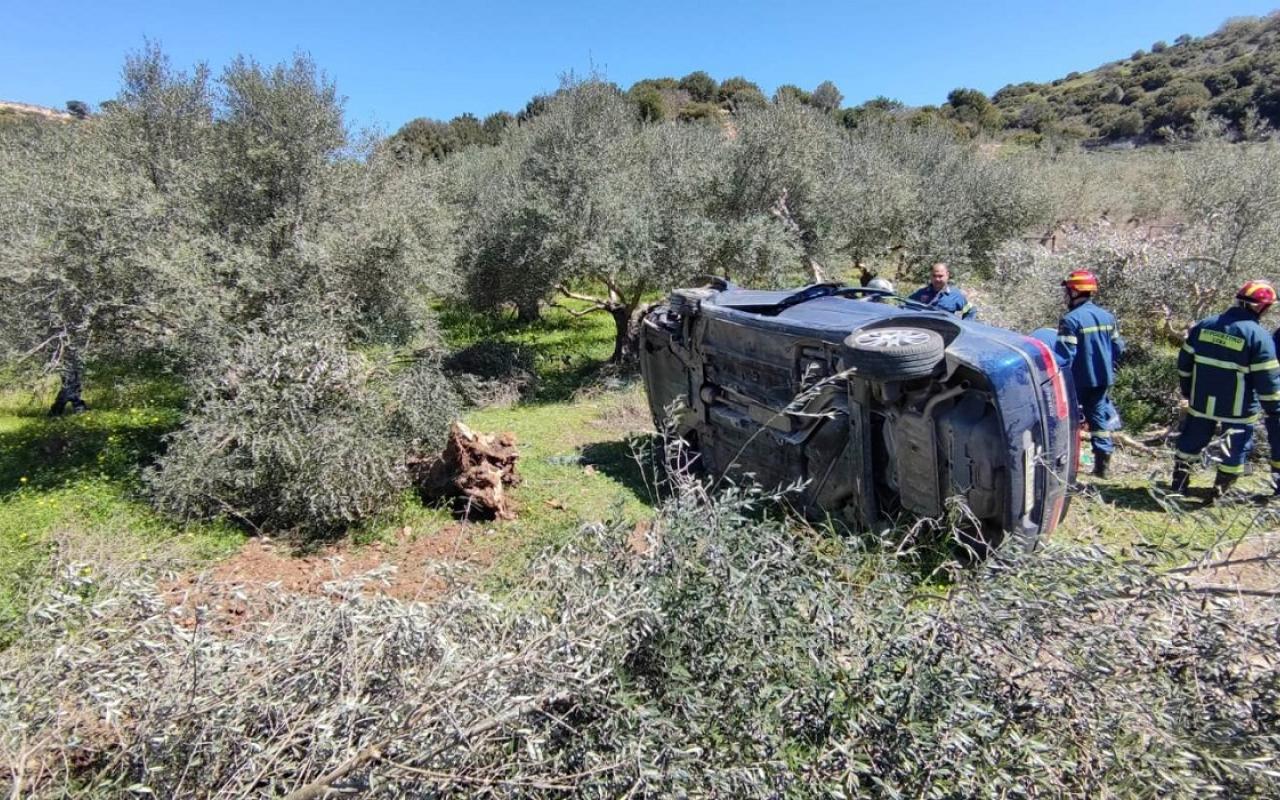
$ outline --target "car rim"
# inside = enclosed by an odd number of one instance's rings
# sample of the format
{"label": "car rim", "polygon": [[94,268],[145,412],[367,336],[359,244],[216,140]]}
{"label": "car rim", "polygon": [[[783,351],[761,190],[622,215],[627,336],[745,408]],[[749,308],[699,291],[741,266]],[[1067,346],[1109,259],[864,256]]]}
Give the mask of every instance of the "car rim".
{"label": "car rim", "polygon": [[906,347],[924,344],[928,342],[930,338],[928,332],[918,329],[882,329],[861,333],[856,337],[855,342],[859,346],[885,349]]}

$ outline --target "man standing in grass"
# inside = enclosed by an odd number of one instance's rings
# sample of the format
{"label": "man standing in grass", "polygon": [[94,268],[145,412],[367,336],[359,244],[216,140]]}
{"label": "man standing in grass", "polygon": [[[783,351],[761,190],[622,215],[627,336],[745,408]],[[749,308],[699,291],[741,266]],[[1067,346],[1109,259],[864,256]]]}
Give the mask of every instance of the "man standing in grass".
{"label": "man standing in grass", "polygon": [[1117,427],[1118,414],[1109,397],[1109,390],[1115,379],[1115,362],[1123,352],[1124,344],[1119,334],[1117,320],[1110,312],[1093,303],[1099,286],[1096,276],[1088,270],[1075,270],[1062,283],[1067,311],[1060,321],[1054,350],[1063,370],[1071,370],[1078,400],[1088,425],[1094,458],[1094,477],[1106,478],[1114,447],[1110,433]]}
{"label": "man standing in grass", "polygon": [[[1192,467],[1220,425],[1227,439],[1227,454],[1218,465],[1213,495],[1221,496],[1238,480],[1253,444],[1254,426],[1260,410],[1266,413],[1265,423],[1272,454],[1280,453],[1280,366],[1273,341],[1258,322],[1277,298],[1273,286],[1263,281],[1249,281],[1237,292],[1235,305],[1221,314],[1198,322],[1191,330],[1177,360],[1181,394],[1188,402],[1188,411],[1176,447],[1172,490],[1185,495]],[[1272,460],[1272,489],[1280,494],[1280,462]]]}
{"label": "man standing in grass", "polygon": [[963,319],[973,319],[976,315],[976,311],[961,291],[950,284],[949,268],[945,262],[939,262],[932,265],[930,283],[914,292],[909,299],[929,306],[938,310],[954,314]]}

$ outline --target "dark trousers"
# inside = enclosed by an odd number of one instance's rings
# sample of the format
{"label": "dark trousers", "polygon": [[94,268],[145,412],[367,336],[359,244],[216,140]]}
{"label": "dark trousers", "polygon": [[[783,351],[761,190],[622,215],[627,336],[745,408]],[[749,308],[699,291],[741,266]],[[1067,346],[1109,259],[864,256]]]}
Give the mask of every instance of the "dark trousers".
{"label": "dark trousers", "polygon": [[1111,433],[1117,426],[1119,415],[1109,397],[1109,387],[1077,387],[1077,398],[1081,407],[1090,432],[1091,445],[1095,454],[1111,454],[1114,449]]}
{"label": "dark trousers", "polygon": [[[1218,471],[1223,474],[1238,475],[1244,472],[1244,464],[1253,447],[1254,439],[1254,423],[1220,423],[1216,421],[1187,414],[1180,435],[1177,441],[1175,458],[1180,462],[1190,464],[1198,461],[1201,453],[1220,427],[1226,436],[1226,453],[1218,466]],[[1265,418],[1265,426],[1269,443],[1273,451],[1272,472],[1280,470],[1280,449],[1280,416],[1268,414]]]}

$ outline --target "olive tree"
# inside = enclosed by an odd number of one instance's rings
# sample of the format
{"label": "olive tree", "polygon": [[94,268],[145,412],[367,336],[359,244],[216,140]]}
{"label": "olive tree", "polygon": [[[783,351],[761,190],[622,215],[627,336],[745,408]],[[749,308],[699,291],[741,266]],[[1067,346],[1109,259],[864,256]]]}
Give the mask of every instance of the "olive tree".
{"label": "olive tree", "polygon": [[769,218],[775,223],[762,229],[773,241],[770,249],[783,252],[790,249],[793,259],[790,266],[799,266],[799,255],[813,281],[826,279],[825,262],[845,244],[840,230],[853,212],[849,205],[855,188],[846,137],[826,115],[798,102],[784,100],[740,115],[736,135],[729,145],[729,167],[720,185],[719,217],[733,225]]}
{"label": "olive tree", "polygon": [[121,357],[161,347],[183,318],[190,320],[210,308],[197,291],[203,270],[201,242],[188,235],[189,210],[156,188],[146,173],[120,155],[112,130],[95,118],[76,126],[40,127],[0,137],[0,346],[10,358],[25,359],[60,372],[63,382],[55,412],[69,402],[83,408],[79,393],[83,364],[102,352]]}
{"label": "olive tree", "polygon": [[590,304],[572,313],[607,312],[616,324],[614,362],[632,359],[638,313],[646,296],[734,263],[743,274],[760,275],[781,269],[781,263],[763,243],[788,235],[779,223],[755,209],[754,225],[717,226],[723,199],[716,186],[729,167],[727,137],[719,127],[666,124],[644,125],[614,86],[593,80],[568,84],[548,102],[547,111],[520,128],[491,153],[473,156],[453,166],[453,173],[471,189],[460,192],[460,217],[466,220],[461,259],[472,301],[484,307],[513,301],[527,318],[540,300],[569,296]]}
{"label": "olive tree", "polygon": [[156,42],[147,41],[141,50],[127,55],[121,75],[121,87],[115,99],[104,106],[103,122],[116,138],[115,145],[123,157],[132,161],[160,191],[182,191],[199,180],[195,170],[206,151],[214,113],[212,90],[207,66],[199,64],[189,73],[175,68]]}

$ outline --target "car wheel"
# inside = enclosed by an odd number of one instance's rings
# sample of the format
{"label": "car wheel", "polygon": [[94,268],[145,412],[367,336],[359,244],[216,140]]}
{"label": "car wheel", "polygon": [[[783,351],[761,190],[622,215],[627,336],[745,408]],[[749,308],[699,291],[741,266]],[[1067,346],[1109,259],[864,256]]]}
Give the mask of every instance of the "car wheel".
{"label": "car wheel", "polygon": [[905,380],[930,376],[941,362],[945,352],[945,343],[941,335],[929,329],[912,327],[884,327],[855,332],[845,339],[844,363],[866,377],[886,379]]}

